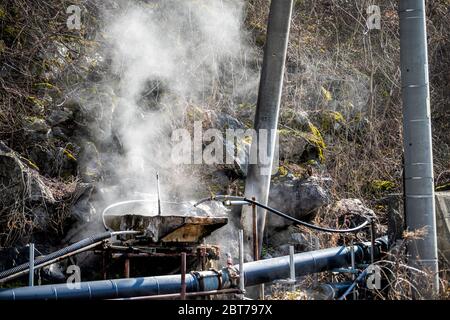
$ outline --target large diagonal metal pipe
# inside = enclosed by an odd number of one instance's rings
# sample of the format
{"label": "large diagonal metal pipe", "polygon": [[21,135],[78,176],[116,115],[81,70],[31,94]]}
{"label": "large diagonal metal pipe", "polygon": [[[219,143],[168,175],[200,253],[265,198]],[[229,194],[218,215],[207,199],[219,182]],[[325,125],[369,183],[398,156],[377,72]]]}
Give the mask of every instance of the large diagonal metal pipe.
{"label": "large diagonal metal pipe", "polygon": [[[409,265],[420,270],[433,274],[432,292],[424,292],[425,287],[422,283],[418,285],[421,295],[430,298],[438,293],[439,283],[438,270],[435,206],[432,143],[429,84],[425,0],[401,0],[399,8],[400,24],[401,68],[403,104],[404,142],[404,163],[406,224],[408,229],[412,231],[426,227],[428,232],[424,238],[411,241],[408,247]],[[418,273],[414,273],[418,282],[423,281],[428,284],[428,279],[422,279]]]}
{"label": "large diagonal metal pipe", "polygon": [[[278,120],[282,92],[285,64],[293,4],[293,0],[271,0],[263,64],[261,74],[257,105],[254,123],[254,128],[256,132],[256,138],[252,142],[252,150],[257,150],[257,163],[249,163],[245,187],[245,194],[250,200],[253,196],[261,203],[267,205],[276,144]],[[251,208],[244,206],[242,211],[241,222],[246,242],[246,252],[252,252],[250,248],[252,233],[252,213]],[[257,208],[259,249],[262,244],[266,213],[265,209]],[[268,143],[261,143],[266,139]],[[261,154],[265,154],[262,160]]]}
{"label": "large diagonal metal pipe", "polygon": [[[181,275],[162,276],[121,279],[85,282],[79,283],[78,287],[74,284],[63,284],[49,285],[2,290],[0,292],[0,300],[56,300],[79,299],[109,299],[135,297],[162,295],[180,293],[182,284]],[[339,247],[320,250],[296,254],[294,257],[295,273],[299,276],[351,266],[352,251],[350,247]],[[246,286],[252,286],[289,277],[290,269],[289,256],[244,263],[244,277]],[[221,272],[209,271],[192,272],[185,276],[186,292],[201,292],[225,289],[235,286],[232,280],[232,270],[239,270],[239,266],[235,265],[232,269],[224,268]],[[353,246],[356,263],[369,263],[371,258],[371,243],[363,243]],[[379,260],[387,249],[387,237],[375,240],[374,257]]]}

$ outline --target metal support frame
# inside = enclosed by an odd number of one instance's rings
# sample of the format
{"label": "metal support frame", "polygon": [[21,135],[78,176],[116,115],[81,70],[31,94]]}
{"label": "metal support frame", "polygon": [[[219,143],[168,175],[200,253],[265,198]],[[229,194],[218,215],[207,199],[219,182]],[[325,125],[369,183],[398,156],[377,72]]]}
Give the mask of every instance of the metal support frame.
{"label": "metal support frame", "polygon": [[[258,224],[257,209],[255,204],[251,204],[252,210],[253,230],[253,257],[254,261],[260,260],[259,259],[259,249],[258,230]],[[254,196],[251,200],[256,201],[256,200]]]}
{"label": "metal support frame", "polygon": [[[28,287],[0,290],[0,300],[53,300],[76,299],[104,299],[125,298],[143,296],[173,294],[181,294],[181,275],[166,275],[155,277],[145,277],[126,279],[114,279],[98,281],[81,282],[79,288],[68,288],[66,284],[47,285],[34,287]],[[244,263],[241,254],[240,266],[230,266],[219,271],[202,271],[186,274],[186,292],[204,292],[225,289],[236,288],[236,274],[238,268],[240,278],[239,285],[241,294],[243,286],[252,286],[290,277],[289,256]],[[339,268],[349,267],[350,261],[350,249],[345,247],[332,248],[295,254],[294,260],[296,275],[299,276],[327,271]],[[354,246],[356,263],[367,263],[370,259],[370,242]],[[381,258],[387,247],[387,237],[379,239],[375,242],[377,247],[375,251],[376,259]],[[243,233],[241,232],[241,237],[243,241]],[[240,248],[243,249],[242,240]]]}
{"label": "metal support frame", "polygon": [[244,260],[244,232],[243,230],[239,230],[239,289],[241,293],[243,300],[245,293],[245,281]]}
{"label": "metal support frame", "polygon": [[[350,244],[351,252],[351,260],[352,278],[353,283],[356,279],[356,277],[355,270],[356,270],[355,257],[354,246],[353,239],[352,239]],[[357,300],[357,294],[358,294],[354,288],[353,290],[353,300]],[[372,262],[372,257],[374,250],[371,249],[371,260]]]}
{"label": "metal support frame", "polygon": [[289,246],[290,257],[289,261],[290,269],[290,275],[291,289],[293,291],[295,291],[296,276],[295,271],[295,266],[294,259],[295,249],[293,245]]}
{"label": "metal support frame", "polygon": [[126,257],[128,258],[125,258],[124,263],[124,277],[126,278],[130,278],[130,258]]}
{"label": "metal support frame", "polygon": [[34,256],[35,251],[35,247],[34,243],[30,243],[29,246],[29,285],[30,287],[34,286],[34,279],[35,263],[34,265],[35,260]]}
{"label": "metal support frame", "polygon": [[181,288],[180,299],[182,300],[186,300],[186,254],[187,253],[183,252],[181,254]]}

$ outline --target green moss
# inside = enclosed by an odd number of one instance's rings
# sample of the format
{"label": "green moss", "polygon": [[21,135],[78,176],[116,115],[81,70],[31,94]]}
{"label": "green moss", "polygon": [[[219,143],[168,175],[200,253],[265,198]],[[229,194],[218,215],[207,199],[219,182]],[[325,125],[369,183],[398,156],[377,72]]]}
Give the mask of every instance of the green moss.
{"label": "green moss", "polygon": [[277,133],[281,136],[292,136],[305,139],[308,143],[312,145],[316,148],[320,162],[324,162],[325,159],[323,150],[327,147],[326,146],[325,142],[319,129],[311,123],[309,121],[308,128],[308,132],[298,131],[300,130],[286,129],[279,129]]}
{"label": "green moss", "polygon": [[2,19],[6,17],[6,12],[2,6],[0,6],[0,19]]}
{"label": "green moss", "polygon": [[4,28],[4,32],[8,35],[12,37],[16,37],[18,35],[19,31],[18,29],[12,26],[9,25]]}
{"label": "green moss", "polygon": [[331,92],[325,88],[323,87],[321,87],[321,92],[323,97],[325,101],[329,102],[333,100],[333,97]]}
{"label": "green moss", "polygon": [[294,136],[296,135],[296,131],[295,130],[287,129],[278,129],[278,131],[277,131],[280,137],[281,136],[287,136],[294,135]]}
{"label": "green moss", "polygon": [[449,191],[450,189],[450,182],[448,183],[447,183],[443,185],[436,187],[436,191],[440,192],[443,191]]}
{"label": "green moss", "polygon": [[310,122],[306,114],[301,112],[297,112],[292,109],[288,108],[284,110],[283,111],[280,116],[280,123],[289,127],[290,128],[297,130],[304,131],[309,131],[309,124]]}
{"label": "green moss", "polygon": [[186,114],[189,121],[199,120],[203,119],[204,114],[203,110],[199,107],[195,106],[192,106],[187,109],[187,113]]}
{"label": "green moss", "polygon": [[287,168],[283,166],[279,166],[278,170],[280,177],[284,177],[288,175],[289,172]]}
{"label": "green moss", "polygon": [[45,105],[45,101],[33,96],[28,96],[26,99],[32,103],[40,107],[44,107]]}
{"label": "green moss", "polygon": [[295,0],[294,3],[294,7],[296,7],[300,6],[304,4],[304,0]]}
{"label": "green moss", "polygon": [[35,163],[28,159],[22,156],[19,158],[25,162],[31,167],[36,170],[39,171],[39,168]]}
{"label": "green moss", "polygon": [[288,173],[292,174],[294,177],[299,178],[305,178],[308,172],[307,168],[304,164],[298,163],[291,163],[287,161],[284,161],[282,166],[286,169]]}
{"label": "green moss", "polygon": [[323,163],[325,159],[324,155],[324,152],[323,152],[326,147],[326,145],[321,133],[319,129],[311,123],[309,125],[310,132],[305,133],[301,133],[302,137],[306,139],[308,142],[316,147],[318,153],[319,159]]}
{"label": "green moss", "polygon": [[33,87],[41,89],[46,89],[55,90],[59,92],[60,92],[60,89],[52,84],[47,82],[43,82],[41,83],[37,83],[33,84]]}
{"label": "green moss", "polygon": [[395,183],[391,181],[379,180],[373,180],[371,183],[372,190],[378,192],[387,191],[391,191],[395,189],[396,188],[396,184]]}
{"label": "green moss", "polygon": [[65,149],[64,148],[63,152],[66,157],[71,160],[76,162],[78,160],[75,157],[69,150]]}
{"label": "green moss", "polygon": [[238,105],[238,108],[241,110],[249,110],[255,107],[255,105],[254,104],[246,103],[242,103]]}
{"label": "green moss", "polygon": [[336,124],[345,124],[345,120],[343,116],[340,112],[334,111],[324,111],[321,117],[321,128],[326,131],[330,131],[330,130],[334,129]]}
{"label": "green moss", "polygon": [[268,245],[263,245],[261,249],[261,254],[263,257],[269,254],[270,255],[274,254],[275,252],[274,248],[267,246]]}

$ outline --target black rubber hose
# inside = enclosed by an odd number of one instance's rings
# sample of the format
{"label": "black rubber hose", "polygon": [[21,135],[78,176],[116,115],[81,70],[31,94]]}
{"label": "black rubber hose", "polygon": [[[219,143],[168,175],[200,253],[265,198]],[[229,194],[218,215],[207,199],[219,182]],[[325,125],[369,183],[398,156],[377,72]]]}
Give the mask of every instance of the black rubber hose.
{"label": "black rubber hose", "polygon": [[371,222],[370,218],[364,217],[367,219],[362,224],[356,227],[348,229],[335,229],[323,227],[307,223],[303,221],[297,219],[282,212],[270,207],[264,205],[249,199],[245,198],[243,200],[260,207],[266,210],[293,222],[300,225],[319,231],[333,233],[354,233],[359,231],[367,227]]}
{"label": "black rubber hose", "polygon": [[355,280],[351,285],[338,300],[345,300],[348,295],[349,295],[359,282],[361,282],[363,278],[367,276],[368,272],[368,268],[366,268]]}
{"label": "black rubber hose", "polygon": [[332,233],[355,233],[365,228],[372,223],[372,219],[365,217],[367,220],[360,225],[354,228],[348,229],[335,229],[323,227],[311,224],[297,219],[273,208],[269,207],[258,202],[253,200],[248,199],[244,197],[228,196],[213,196],[213,197],[200,200],[200,201],[194,205],[196,206],[207,201],[218,201],[239,200],[244,201],[250,204],[253,204],[279,216],[291,221],[295,223],[318,231]]}
{"label": "black rubber hose", "polygon": [[[106,232],[100,234],[89,237],[52,253],[45,256],[39,257],[34,261],[34,265],[37,267],[45,263],[76,251],[96,243],[111,238],[113,235],[121,233],[119,232]],[[26,271],[29,267],[29,262],[28,262],[7,270],[0,272],[0,283],[1,280],[16,274]]]}

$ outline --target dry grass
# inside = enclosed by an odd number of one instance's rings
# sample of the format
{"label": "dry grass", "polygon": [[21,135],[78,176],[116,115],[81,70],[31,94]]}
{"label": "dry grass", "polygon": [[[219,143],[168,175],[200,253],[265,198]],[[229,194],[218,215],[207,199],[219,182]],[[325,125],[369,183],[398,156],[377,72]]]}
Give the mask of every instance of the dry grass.
{"label": "dry grass", "polygon": [[[26,187],[24,192],[16,194],[15,198],[3,199],[0,209],[0,246],[8,246],[27,241],[34,232],[47,232],[61,235],[70,212],[71,198],[76,183],[74,177],[63,177],[58,176],[44,177],[35,164],[28,160],[32,149],[38,147],[44,150],[67,147],[67,142],[56,139],[43,139],[36,142],[28,136],[24,129],[24,119],[45,119],[54,107],[63,105],[71,91],[66,88],[74,88],[85,78],[84,71],[77,68],[77,61],[89,47],[89,34],[92,30],[85,27],[80,30],[69,30],[66,25],[67,16],[66,8],[73,4],[78,4],[84,9],[89,8],[90,12],[96,12],[89,1],[76,1],[56,0],[52,1],[4,0],[0,5],[0,140],[17,152],[22,161],[29,167],[30,180],[34,174],[48,187],[56,202],[50,205],[45,201],[29,201]],[[85,16],[86,26],[95,26]],[[55,168],[61,164],[54,163]]]}

